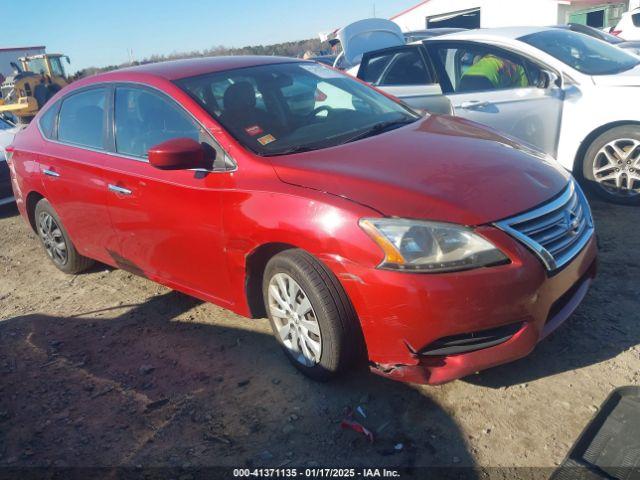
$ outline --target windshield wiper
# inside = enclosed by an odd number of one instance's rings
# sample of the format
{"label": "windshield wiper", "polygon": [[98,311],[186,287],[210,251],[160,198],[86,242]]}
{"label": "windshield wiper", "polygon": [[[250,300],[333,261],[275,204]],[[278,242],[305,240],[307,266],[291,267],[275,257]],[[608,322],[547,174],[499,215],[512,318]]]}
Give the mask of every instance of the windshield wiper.
{"label": "windshield wiper", "polygon": [[342,143],[348,143],[370,137],[389,130],[393,127],[400,127],[412,123],[416,121],[416,119],[409,119],[405,118],[405,119],[380,122],[357,134],[349,138]]}
{"label": "windshield wiper", "polygon": [[283,150],[279,151],[267,152],[263,153],[262,156],[275,156],[293,154],[298,153],[302,153],[317,150],[323,147],[319,146],[311,145],[299,145]]}

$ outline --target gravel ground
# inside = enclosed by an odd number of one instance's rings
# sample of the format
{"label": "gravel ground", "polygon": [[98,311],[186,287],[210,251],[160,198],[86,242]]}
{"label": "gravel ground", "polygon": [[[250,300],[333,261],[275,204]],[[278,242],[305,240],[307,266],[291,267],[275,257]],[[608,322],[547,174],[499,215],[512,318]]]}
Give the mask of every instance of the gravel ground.
{"label": "gravel ground", "polygon": [[[99,265],[81,276],[65,276],[49,264],[35,237],[12,207],[0,212],[0,228],[3,248],[0,257],[0,468],[39,466],[169,466],[180,468],[207,466],[404,466],[549,467],[558,465],[577,436],[613,388],[640,383],[640,337],[638,291],[640,284],[640,209],[593,203],[601,246],[600,274],[582,306],[562,328],[539,346],[529,358],[439,387],[423,387],[391,382],[359,370],[329,385],[309,382],[288,364],[272,337],[267,320],[248,320],[124,272]],[[362,407],[368,418],[360,420],[377,433],[372,445],[360,434],[339,428],[346,407]],[[505,476],[504,470],[494,470],[494,476]]]}

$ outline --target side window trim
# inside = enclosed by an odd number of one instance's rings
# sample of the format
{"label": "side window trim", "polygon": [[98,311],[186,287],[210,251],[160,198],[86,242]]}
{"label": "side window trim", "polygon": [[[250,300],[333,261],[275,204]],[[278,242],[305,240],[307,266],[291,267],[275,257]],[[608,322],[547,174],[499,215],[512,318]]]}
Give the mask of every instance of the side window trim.
{"label": "side window trim", "polygon": [[[413,45],[405,45],[372,51],[364,54],[358,71],[357,76],[360,80],[364,75],[368,64],[372,57],[388,54],[400,53],[414,49],[416,49],[431,83],[428,83],[417,85],[399,84],[395,85],[383,85],[386,86],[395,86],[399,87],[406,86],[435,85],[439,83],[437,72],[430,60],[428,52],[423,47],[421,44],[415,44]],[[387,72],[389,65],[385,67],[378,80]],[[371,84],[379,87],[379,82],[376,82]]]}
{"label": "side window trim", "polygon": [[[115,82],[110,85],[110,90],[108,100],[109,109],[108,124],[108,143],[109,149],[108,154],[144,163],[149,163],[148,159],[144,156],[138,156],[126,154],[117,151],[115,133],[116,135],[115,118],[115,98],[117,89],[122,88],[139,89],[147,92],[165,100],[184,114],[199,132],[201,139],[212,147],[216,153],[213,168],[205,171],[215,173],[231,172],[237,170],[237,164],[233,158],[227,153],[208,130],[195,118],[193,114],[186,109],[178,102],[164,92],[151,86],[134,82]],[[221,162],[224,166],[221,168],[217,167]]]}
{"label": "side window trim", "polygon": [[[431,40],[424,43],[430,58],[433,58],[434,66],[438,73],[443,91],[444,95],[450,95],[463,94],[460,92],[455,92],[452,84],[446,71],[446,67],[443,63],[439,55],[439,50],[446,49],[457,49],[466,47],[498,51],[508,58],[515,58],[523,64],[528,78],[529,78],[529,64],[543,70],[552,71],[559,76],[563,75],[554,68],[518,51],[513,51],[505,47],[493,45],[467,40]],[[472,93],[494,92],[499,90],[486,90]],[[537,88],[533,86],[527,87],[517,87],[520,88]]]}
{"label": "side window trim", "polygon": [[115,117],[114,113],[115,103],[115,84],[108,84],[107,101],[107,119],[105,137],[105,144],[107,147],[107,152],[111,154],[116,153],[115,146]]}
{"label": "side window trim", "polygon": [[[109,86],[106,84],[95,84],[75,90],[67,94],[58,101],[59,104],[54,127],[55,138],[55,142],[65,145],[97,152],[107,152],[105,140],[107,128],[108,92]],[[98,148],[87,145],[79,144],[67,141],[63,141],[58,138],[60,115],[64,102],[76,95],[94,90],[101,90],[99,89],[105,90],[105,107],[103,113],[103,123],[102,140],[103,144],[102,148]]]}

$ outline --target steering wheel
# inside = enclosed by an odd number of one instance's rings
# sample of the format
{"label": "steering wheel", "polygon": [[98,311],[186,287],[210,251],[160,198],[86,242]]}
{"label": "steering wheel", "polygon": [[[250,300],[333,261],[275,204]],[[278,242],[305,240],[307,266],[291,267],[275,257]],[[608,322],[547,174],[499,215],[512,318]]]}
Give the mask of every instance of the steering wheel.
{"label": "steering wheel", "polygon": [[314,110],[307,115],[307,118],[312,119],[313,119],[318,116],[318,114],[324,111],[328,112],[327,113],[327,118],[334,110],[332,107],[325,105],[322,106],[316,107]]}

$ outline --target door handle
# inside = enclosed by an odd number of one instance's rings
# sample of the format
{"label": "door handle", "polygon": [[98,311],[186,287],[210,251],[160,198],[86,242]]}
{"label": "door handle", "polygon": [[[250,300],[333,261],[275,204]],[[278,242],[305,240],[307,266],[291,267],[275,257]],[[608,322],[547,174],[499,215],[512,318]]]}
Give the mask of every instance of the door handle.
{"label": "door handle", "polygon": [[114,185],[110,184],[109,183],[108,188],[110,191],[124,195],[129,195],[133,192],[131,190]]}
{"label": "door handle", "polygon": [[43,169],[42,172],[45,175],[53,177],[60,177],[60,174],[52,170],[48,169]]}
{"label": "door handle", "polygon": [[489,101],[483,101],[473,100],[471,101],[463,102],[460,106],[460,108],[468,110],[482,109],[491,105]]}

